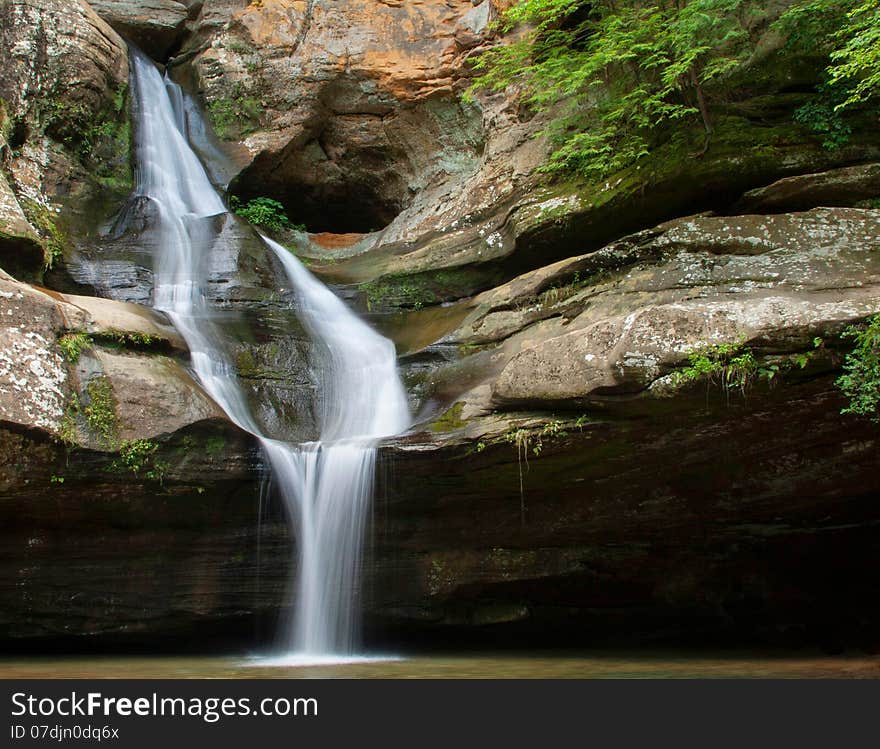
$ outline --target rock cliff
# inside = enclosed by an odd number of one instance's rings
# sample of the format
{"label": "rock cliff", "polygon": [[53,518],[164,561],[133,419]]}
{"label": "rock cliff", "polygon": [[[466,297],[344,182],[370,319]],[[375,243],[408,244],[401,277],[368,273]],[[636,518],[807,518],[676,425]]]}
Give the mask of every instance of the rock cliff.
{"label": "rock cliff", "polygon": [[[396,343],[416,419],[412,431],[384,445],[363,593],[370,640],[478,638],[542,644],[694,638],[875,645],[879,642],[877,426],[841,411],[846,402],[834,383],[851,343],[842,333],[880,310],[880,140],[870,117],[855,123],[849,145],[830,151],[791,117],[820,75],[814,61],[791,58],[767,27],[757,28],[762,52],[734,76],[707,149],[699,132],[685,132],[645,163],[602,182],[550,182],[537,171],[546,155],[543,119],[519,108],[513,91],[466,100],[473,56],[495,39],[496,3],[290,0],[116,1],[3,0],[0,9],[0,301],[0,535],[0,640],[154,643],[163,637],[267,634],[284,604],[293,544],[251,438],[230,424],[186,370],[186,348],[162,316],[152,311],[151,208],[130,196],[126,38],[140,45],[188,90],[187,107],[204,107],[215,133],[191,133],[218,186],[244,199],[270,195],[306,228],[276,235]],[[295,440],[310,437],[317,397],[310,347],[274,261],[244,221],[218,217],[207,294],[225,314],[239,372],[266,432]]]}

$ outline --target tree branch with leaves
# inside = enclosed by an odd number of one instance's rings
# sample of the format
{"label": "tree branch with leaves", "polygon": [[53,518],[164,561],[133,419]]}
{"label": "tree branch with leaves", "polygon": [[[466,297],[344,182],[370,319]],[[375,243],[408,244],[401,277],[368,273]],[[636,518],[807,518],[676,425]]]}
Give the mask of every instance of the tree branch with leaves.
{"label": "tree branch with leaves", "polygon": [[519,88],[522,102],[536,111],[556,109],[548,132],[555,147],[544,170],[555,173],[576,173],[589,178],[603,178],[644,158],[663,129],[682,121],[700,120],[708,138],[713,130],[710,102],[705,87],[734,68],[748,51],[748,35],[742,20],[747,0],[686,0],[654,2],[584,2],[580,0],[521,0],[506,11],[500,27],[503,34],[525,24],[530,26],[517,40],[486,51],[475,63],[477,74],[470,95],[479,90],[501,91],[512,85]]}

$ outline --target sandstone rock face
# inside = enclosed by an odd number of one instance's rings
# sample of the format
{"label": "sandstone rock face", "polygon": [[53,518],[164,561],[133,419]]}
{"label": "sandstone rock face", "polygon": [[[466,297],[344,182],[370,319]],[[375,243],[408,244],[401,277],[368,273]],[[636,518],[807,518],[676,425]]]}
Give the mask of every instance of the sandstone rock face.
{"label": "sandstone rock face", "polygon": [[56,97],[60,106],[80,104],[94,113],[104,108],[104,93],[127,81],[128,70],[124,42],[97,16],[88,3],[77,0],[61,2],[57,0],[4,0],[0,31],[6,64],[0,74],[0,85],[10,116],[15,117],[25,112],[32,112],[44,97]]}
{"label": "sandstone rock face", "polygon": [[180,41],[188,15],[188,10],[186,4],[169,0],[147,0],[147,2],[127,0],[88,0],[90,4],[98,14],[118,32],[131,40],[145,52],[156,60],[164,61]]}
{"label": "sandstone rock face", "polygon": [[[22,213],[39,236],[49,262],[59,262],[65,246],[68,225],[94,222],[94,215],[102,209],[94,202],[104,192],[127,191],[131,179],[128,158],[129,135],[127,101],[128,67],[125,43],[83,0],[4,0],[0,6],[0,57],[5,62],[0,70],[0,94],[8,119],[9,144],[0,144],[0,152],[12,195],[0,184],[6,222],[11,216],[19,236],[32,243],[32,233],[21,222]],[[22,272],[30,278],[40,274],[42,263],[18,267],[7,254],[3,264],[7,271]],[[71,206],[61,217],[62,206]]]}
{"label": "sandstone rock face", "polygon": [[[875,130],[857,130],[849,146],[829,153],[809,132],[792,123],[791,114],[802,98],[788,89],[811,84],[797,60],[787,63],[772,54],[781,41],[771,32],[761,43],[761,75],[750,69],[742,100],[719,112],[712,142],[703,156],[701,132],[660,149],[650,160],[602,182],[547,185],[535,172],[546,156],[545,117],[519,110],[512,91],[466,103],[460,96],[470,83],[470,62],[487,44],[496,43],[491,28],[498,4],[465,2],[382,3],[270,0],[257,4],[233,0],[207,0],[192,23],[190,35],[172,66],[173,73],[203,95],[215,126],[242,167],[230,190],[246,198],[267,194],[283,201],[290,216],[320,237],[287,236],[332,281],[362,284],[363,299],[371,309],[410,308],[462,299],[534,268],[597,248],[621,236],[671,218],[705,209],[725,210],[746,191],[784,177],[860,163],[880,156]],[[806,198],[800,204],[771,210],[793,210],[815,206]],[[351,235],[339,242],[328,239],[328,233]]]}
{"label": "sandstone rock face", "polygon": [[[844,401],[821,366],[802,380],[751,393],[747,400],[704,385],[690,396],[618,419],[592,411],[580,427],[566,411],[519,413],[513,423],[531,436],[524,448],[506,439],[429,451],[422,440],[400,445],[391,458],[387,492],[379,499],[368,608],[373,635],[393,640],[403,632],[428,642],[457,633],[490,648],[506,641],[544,643],[551,631],[554,643],[692,642],[706,636],[711,641],[876,646],[880,619],[873,568],[879,560],[875,540],[878,443],[875,425],[839,414]],[[554,419],[566,422],[553,436],[540,436]]]}
{"label": "sandstone rock face", "polygon": [[[28,221],[4,175],[0,174],[0,264],[23,274],[33,273],[42,267],[44,257],[38,234]],[[0,150],[2,152],[5,141],[0,140]]]}
{"label": "sandstone rock face", "polygon": [[[218,621],[228,624],[267,606],[266,596],[253,588],[260,548],[287,547],[286,539],[256,542],[260,463],[252,439],[230,424],[221,410],[192,379],[179,359],[167,355],[183,345],[162,315],[136,305],[61,294],[23,284],[0,272],[0,560],[1,638],[115,637],[141,632],[173,631]],[[74,331],[89,334],[73,361],[60,342]],[[266,581],[280,573],[281,579],[265,587],[274,594],[283,586],[287,570],[282,566],[264,571]]]}
{"label": "sandstone rock face", "polygon": [[37,428],[59,435],[68,391],[68,373],[61,353],[55,345],[56,335],[62,325],[62,317],[53,300],[42,292],[14,281],[4,273],[0,280],[3,308],[2,320],[3,330],[2,371],[0,414],[4,421],[14,423],[26,428]]}
{"label": "sandstone rock face", "polygon": [[[243,163],[249,164],[232,188],[246,197],[268,193],[284,200],[292,217],[315,231],[369,231],[385,227],[420,193],[435,209],[443,197],[455,196],[482,161],[484,153],[515,149],[525,138],[521,127],[500,133],[496,143],[487,145],[479,107],[460,102],[466,55],[485,38],[490,2],[375,3],[355,0],[342,3],[273,0],[259,4],[206,1],[183,57],[196,54],[188,63],[221,135],[244,142]],[[512,158],[500,169],[520,168]]]}
{"label": "sandstone rock face", "polygon": [[[696,217],[677,220],[623,239],[596,252],[573,258],[521,276],[468,302],[465,320],[443,340],[479,349],[476,354],[450,366],[447,377],[442,366],[434,375],[447,402],[463,399],[465,416],[499,408],[528,407],[602,408],[610,399],[663,396],[671,373],[687,364],[690,353],[719,344],[739,344],[777,356],[811,349],[815,336],[837,336],[847,324],[866,318],[879,308],[877,250],[880,245],[880,214],[874,209],[815,209],[810,212],[770,216]],[[467,383],[468,391],[452,398],[447,388],[455,379]]]}
{"label": "sandstone rock face", "polygon": [[[106,348],[105,344],[144,343],[153,347],[163,346],[185,351],[185,345],[167,321],[156,312],[130,304],[56,294],[17,282],[0,270],[0,324],[4,325],[0,414],[4,422],[21,429],[40,430],[45,436],[99,449],[114,449],[115,445],[103,443],[94,423],[80,413],[80,404],[86,408],[92,398],[90,387],[94,382],[106,382],[112,393],[114,432],[118,439],[146,439],[169,434],[201,421],[226,419],[222,411],[199,387],[178,361],[163,355],[120,351]],[[87,334],[74,355],[68,355],[58,342],[74,333]]]}
{"label": "sandstone rock face", "polygon": [[[662,638],[726,632],[778,642],[877,643],[880,609],[863,601],[877,585],[861,568],[878,560],[871,536],[877,513],[869,498],[878,490],[872,464],[880,454],[876,428],[869,421],[839,414],[846,401],[834,385],[846,344],[840,331],[880,310],[880,211],[820,208],[808,212],[767,216],[697,216],[677,220],[528,274],[473,299],[447,321],[452,329],[439,344],[404,360],[411,382],[423,382],[423,426],[387,449],[392,464],[373,556],[370,619],[376,633],[402,630],[428,637],[483,632],[488,641],[540,636],[547,628],[575,642]],[[724,343],[755,357],[754,379],[731,389],[720,379],[677,385],[674,374],[689,365],[688,354]],[[838,587],[841,579],[851,581],[855,597]],[[442,347],[457,346],[458,356],[442,355]],[[759,366],[774,374],[761,380]],[[420,484],[418,498],[406,487]]]}
{"label": "sandstone rock face", "polygon": [[762,213],[804,210],[816,205],[829,206],[849,206],[876,201],[880,196],[880,163],[870,163],[813,174],[808,174],[785,178],[767,186],[748,191],[734,207],[737,213]]}
{"label": "sandstone rock face", "polygon": [[[849,343],[839,333],[880,310],[880,212],[873,207],[880,145],[875,131],[855,132],[850,146],[830,153],[789,119],[814,79],[780,72],[719,112],[712,142],[701,157],[702,133],[601,184],[544,184],[534,171],[544,158],[543,119],[519,110],[508,93],[462,102],[471,57],[489,42],[496,3],[464,1],[211,0],[94,3],[119,28],[154,36],[144,42],[192,92],[199,93],[239,172],[232,193],[278,197],[314,234],[290,231],[284,238],[398,342],[418,424],[411,433],[384,445],[363,593],[371,640],[454,635],[570,640],[581,646],[615,635],[625,641],[697,635],[876,645],[880,622],[876,532],[879,444],[873,423],[839,414],[846,402],[834,384]],[[1,216],[19,237],[64,244],[64,260],[44,277],[55,292],[0,277],[0,640],[96,637],[155,645],[157,638],[235,632],[239,643],[271,629],[285,601],[293,541],[252,439],[232,426],[186,371],[183,344],[163,317],[144,308],[152,296],[152,207],[132,200],[115,165],[125,153],[125,49],[118,35],[83,2],[7,0],[2,3],[0,92],[11,118],[0,150],[10,181]],[[205,294],[220,313],[239,377],[266,432],[293,440],[312,439],[320,392],[292,297],[266,248],[240,220],[218,216]],[[755,362],[748,381],[731,389],[721,380],[681,380],[693,354],[719,344],[747,353]],[[87,336],[73,362],[59,340],[75,331]],[[92,140],[80,103],[113,137]],[[224,186],[229,173],[221,164],[214,181]],[[34,247],[29,274],[44,262]]]}
{"label": "sandstone rock face", "polygon": [[[754,342],[777,352],[799,344],[807,348],[812,333],[835,332],[842,324],[867,317],[880,307],[880,289],[875,285],[880,269],[873,262],[880,247],[880,214],[875,211],[818,210],[806,214],[771,217],[708,218],[677,222],[653,241],[666,256],[659,268],[625,276],[607,300],[594,296],[588,310],[570,319],[563,333],[517,354],[505,368],[494,388],[494,402],[539,400],[547,403],[589,397],[590,393],[638,391],[684,360],[686,353],[720,343]],[[708,264],[701,252],[720,256],[723,260]],[[636,294],[613,299],[628,287]]]}
{"label": "sandstone rock face", "polygon": [[137,338],[151,344],[160,343],[181,352],[187,352],[186,343],[164,316],[152,309],[135,304],[115,301],[98,297],[63,294],[59,298],[82,311],[84,315],[78,316],[74,324],[91,335],[106,338],[125,336]]}

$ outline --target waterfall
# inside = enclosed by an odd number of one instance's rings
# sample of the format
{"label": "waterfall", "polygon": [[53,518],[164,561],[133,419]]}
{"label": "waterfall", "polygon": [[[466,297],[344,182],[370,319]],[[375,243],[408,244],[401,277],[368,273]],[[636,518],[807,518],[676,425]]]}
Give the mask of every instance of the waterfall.
{"label": "waterfall", "polygon": [[227,211],[187,138],[187,121],[195,115],[186,108],[179,86],[161,75],[151,60],[133,50],[132,70],[136,132],[136,195],[151,200],[158,217],[158,248],[155,260],[154,306],[167,314],[190,348],[192,367],[203,386],[236,424],[256,436],[262,445],[282,495],[296,535],[298,560],[290,597],[296,611],[285,627],[281,644],[285,650],[306,657],[350,654],[355,646],[358,586],[365,519],[373,489],[377,444],[380,439],[407,429],[410,418],[405,393],[397,372],[394,345],[357,318],[335,294],[313,277],[287,249],[266,237],[261,238],[279,260],[297,297],[299,316],[317,347],[321,388],[318,441],[292,445],[263,434],[253,418],[203,293],[206,261],[216,237],[213,218]]}

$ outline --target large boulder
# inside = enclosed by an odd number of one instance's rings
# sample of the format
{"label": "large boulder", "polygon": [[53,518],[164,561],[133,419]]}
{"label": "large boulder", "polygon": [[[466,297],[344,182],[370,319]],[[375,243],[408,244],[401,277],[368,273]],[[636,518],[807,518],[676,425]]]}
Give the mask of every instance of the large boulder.
{"label": "large boulder", "polygon": [[[259,501],[260,459],[252,439],[231,424],[217,404],[195,382],[178,356],[185,346],[163,315],[137,305],[59,294],[18,282],[0,271],[0,522],[3,552],[0,556],[0,639],[19,639],[171,632],[234,622],[264,598],[247,601],[259,546],[253,521]],[[287,573],[283,565],[265,575],[281,574],[281,581],[267,587],[274,601]],[[286,550],[286,534],[277,543]],[[276,545],[264,539],[265,549]]]}
{"label": "large boulder", "polygon": [[578,293],[567,301],[566,327],[513,356],[494,386],[493,399],[497,404],[535,400],[548,405],[565,401],[586,402],[594,395],[640,392],[685,360],[688,353],[719,344],[754,344],[775,352],[808,347],[817,335],[837,332],[845,324],[868,317],[880,308],[879,266],[874,263],[880,248],[880,211],[816,209],[805,214],[678,220],[641,248],[644,252],[659,250],[659,260],[653,268],[635,268],[611,285],[590,289],[591,303],[577,315]]}
{"label": "large boulder", "polygon": [[502,409],[602,409],[636,400],[666,397],[675,371],[688,365],[690,355],[722,344],[782,357],[811,351],[818,336],[836,340],[843,328],[880,310],[878,250],[880,246],[880,211],[867,209],[821,208],[802,213],[731,217],[697,216],[679,219],[619,240],[598,251],[569,259],[526,274],[459,305],[459,315],[450,315],[443,343],[460,345],[466,357],[433,371],[435,396],[443,403],[463,402],[465,418]]}
{"label": "large boulder", "polygon": [[[121,440],[147,439],[169,434],[202,421],[225,420],[225,415],[178,362],[166,354],[186,350],[185,344],[167,320],[157,312],[131,304],[59,294],[21,283],[0,271],[0,324],[3,328],[2,381],[0,388],[0,416],[8,427],[43,434],[45,439],[115,452]],[[99,385],[105,392],[112,412],[93,418],[87,410]]]}

